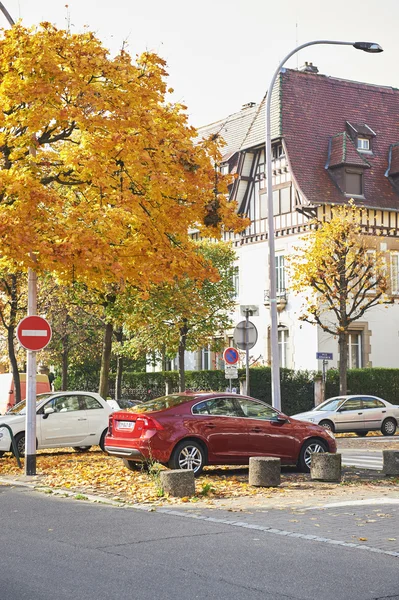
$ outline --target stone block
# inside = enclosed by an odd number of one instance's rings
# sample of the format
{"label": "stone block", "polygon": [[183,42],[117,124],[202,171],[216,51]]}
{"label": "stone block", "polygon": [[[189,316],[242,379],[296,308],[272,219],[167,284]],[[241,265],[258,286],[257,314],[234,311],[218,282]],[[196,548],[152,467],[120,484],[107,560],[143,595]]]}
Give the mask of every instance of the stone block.
{"label": "stone block", "polygon": [[399,451],[387,450],[383,450],[383,473],[388,476],[395,475],[399,475]]}
{"label": "stone block", "polygon": [[311,479],[315,480],[337,482],[341,482],[341,454],[329,453],[313,453],[311,460],[311,467],[310,471]]}
{"label": "stone block", "polygon": [[249,464],[249,485],[257,487],[276,487],[280,485],[281,477],[281,461],[279,458],[263,457],[250,457]]}
{"label": "stone block", "polygon": [[162,487],[165,493],[169,494],[170,496],[181,497],[190,497],[195,495],[195,487],[194,470],[182,470],[178,469],[176,470],[166,470],[160,472],[160,478]]}

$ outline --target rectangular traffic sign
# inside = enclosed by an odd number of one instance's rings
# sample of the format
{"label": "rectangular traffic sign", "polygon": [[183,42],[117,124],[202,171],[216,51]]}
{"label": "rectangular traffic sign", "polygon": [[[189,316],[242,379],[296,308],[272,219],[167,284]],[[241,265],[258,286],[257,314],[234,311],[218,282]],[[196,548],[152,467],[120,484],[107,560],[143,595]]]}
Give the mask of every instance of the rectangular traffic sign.
{"label": "rectangular traffic sign", "polygon": [[237,366],[233,365],[227,365],[226,363],[225,368],[225,378],[228,379],[237,379],[238,377],[238,370]]}
{"label": "rectangular traffic sign", "polygon": [[316,359],[321,360],[333,360],[333,353],[321,352],[317,352],[316,355]]}

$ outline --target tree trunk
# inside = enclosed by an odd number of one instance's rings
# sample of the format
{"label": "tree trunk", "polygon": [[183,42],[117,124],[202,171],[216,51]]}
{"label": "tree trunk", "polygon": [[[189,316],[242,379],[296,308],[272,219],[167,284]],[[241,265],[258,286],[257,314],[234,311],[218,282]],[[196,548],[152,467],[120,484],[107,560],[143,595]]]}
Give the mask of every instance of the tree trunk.
{"label": "tree trunk", "polygon": [[180,334],[178,355],[179,361],[179,392],[185,392],[185,356],[186,342],[188,330],[187,325],[187,319],[183,319],[183,325],[180,329]]}
{"label": "tree trunk", "polygon": [[347,395],[347,367],[348,357],[347,336],[347,332],[340,332],[339,335],[339,378],[340,382],[339,383],[340,395]]}
{"label": "tree trunk", "polygon": [[67,343],[64,347],[64,340],[63,338],[62,360],[62,378],[61,389],[65,392],[68,388],[68,347]]}
{"label": "tree trunk", "polygon": [[[122,378],[123,370],[123,356],[118,355],[117,358],[116,374],[115,387],[115,400],[121,399]],[[121,345],[123,341],[123,336],[122,327],[115,332],[116,339]]]}
{"label": "tree trunk", "polygon": [[62,338],[62,380],[61,389],[65,392],[68,388],[68,369],[69,347],[69,342],[68,325],[70,318],[68,312],[65,319],[65,334]]}
{"label": "tree trunk", "polygon": [[10,275],[11,282],[10,289],[11,294],[10,303],[10,309],[9,324],[7,328],[7,334],[8,352],[14,383],[14,391],[15,397],[14,399],[15,405],[21,401],[21,391],[20,378],[14,344],[14,337],[16,326],[18,303],[17,275]]}
{"label": "tree trunk", "polygon": [[109,382],[109,377],[112,343],[113,326],[111,323],[107,323],[105,327],[101,365],[99,389],[99,393],[105,400],[108,396]]}

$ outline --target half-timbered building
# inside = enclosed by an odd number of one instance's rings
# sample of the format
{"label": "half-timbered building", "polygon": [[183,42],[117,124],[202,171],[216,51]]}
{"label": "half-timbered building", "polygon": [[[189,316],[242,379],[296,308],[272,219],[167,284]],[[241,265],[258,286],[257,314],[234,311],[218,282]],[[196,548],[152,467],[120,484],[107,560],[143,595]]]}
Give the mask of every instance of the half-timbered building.
{"label": "half-timbered building", "polygon": [[[299,320],[301,297],[290,293],[286,260],[298,246],[311,218],[328,219],[332,206],[354,199],[355,203],[365,208],[364,233],[370,236],[371,245],[386,253],[387,266],[390,270],[392,298],[399,299],[399,89],[337,79],[320,74],[314,66],[308,63],[303,70],[283,69],[276,82],[272,102],[273,194],[279,322],[278,330],[281,366],[297,369],[319,369],[322,364],[316,360],[316,352],[333,353],[332,367],[336,366],[339,360],[337,340],[320,329]],[[259,315],[251,318],[258,331],[258,342],[251,352],[252,360],[260,364],[270,364],[269,329],[267,210],[265,179],[265,100],[244,105],[240,111],[199,130],[200,135],[219,134],[225,141],[222,172],[236,174],[230,190],[230,198],[237,202],[239,212],[249,215],[251,223],[241,235],[225,234],[232,241],[237,251],[237,309],[234,315],[234,323],[243,319],[239,306],[259,306]],[[366,313],[362,321],[354,323],[348,339],[350,367],[378,366],[399,367],[399,306],[397,302],[387,307],[375,307]],[[187,364],[192,368],[218,367],[217,357],[210,361],[206,349]]]}

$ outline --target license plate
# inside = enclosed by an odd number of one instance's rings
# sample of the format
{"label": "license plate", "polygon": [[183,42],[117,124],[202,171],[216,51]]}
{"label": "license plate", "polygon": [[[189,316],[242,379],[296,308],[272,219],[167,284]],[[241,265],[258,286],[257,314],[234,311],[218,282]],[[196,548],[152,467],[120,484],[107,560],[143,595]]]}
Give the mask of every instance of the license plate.
{"label": "license plate", "polygon": [[117,425],[117,429],[121,429],[132,430],[134,429],[135,423],[134,421],[119,421]]}

